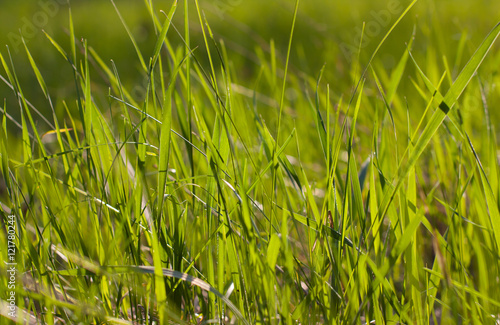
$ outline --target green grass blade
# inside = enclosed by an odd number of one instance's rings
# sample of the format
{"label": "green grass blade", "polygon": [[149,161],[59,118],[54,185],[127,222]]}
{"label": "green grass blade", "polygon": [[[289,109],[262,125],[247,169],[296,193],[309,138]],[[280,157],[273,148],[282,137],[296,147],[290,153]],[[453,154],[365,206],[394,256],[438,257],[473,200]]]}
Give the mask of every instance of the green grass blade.
{"label": "green grass blade", "polygon": [[154,50],[152,58],[153,58],[149,70],[153,69],[157,61],[160,54],[160,51],[164,42],[170,26],[177,7],[177,0],[175,0],[171,7],[171,8],[166,18],[161,31],[157,39]]}
{"label": "green grass blade", "polygon": [[443,99],[438,108],[431,117],[425,128],[415,144],[414,149],[404,164],[398,167],[398,173],[390,188],[385,193],[379,208],[381,215],[384,216],[396,192],[402,184],[404,178],[406,178],[409,172],[425,149],[433,136],[446,117],[448,113],[452,108],[479,67],[486,56],[500,33],[500,24],[497,24],[478,48],[470,60],[464,68]]}
{"label": "green grass blade", "polygon": [[490,220],[492,227],[495,240],[497,245],[496,250],[500,249],[500,213],[499,208],[500,204],[496,199],[482,165],[477,154],[472,145],[471,139],[467,136],[467,138],[470,149],[473,153],[477,164],[479,168],[479,172],[481,177],[481,180],[486,198],[487,205],[489,213]]}
{"label": "green grass blade", "polygon": [[46,98],[48,98],[48,92],[47,87],[43,78],[31,54],[28,48],[24,39],[23,37],[23,44],[26,52],[28,56],[29,61],[38,81],[39,84]]}

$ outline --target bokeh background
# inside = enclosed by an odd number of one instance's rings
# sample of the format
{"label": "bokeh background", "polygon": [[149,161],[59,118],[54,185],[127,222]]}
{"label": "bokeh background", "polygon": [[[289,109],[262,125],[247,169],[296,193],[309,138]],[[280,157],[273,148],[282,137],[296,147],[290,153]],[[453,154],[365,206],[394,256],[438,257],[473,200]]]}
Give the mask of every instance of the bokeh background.
{"label": "bokeh background", "polygon": [[[356,51],[363,22],[367,24],[359,62],[363,67],[386,32],[398,17],[394,14],[377,18],[379,14],[395,8],[401,12],[410,2],[401,0],[377,1],[351,0],[347,1],[306,0],[300,3],[292,50],[291,69],[300,75],[315,77],[325,64],[324,80],[331,84],[333,98],[350,93],[351,84],[339,81],[349,77],[353,60],[357,60]],[[44,113],[48,108],[30,66],[20,38],[23,36],[39,67],[55,103],[61,98],[71,102],[75,95],[72,70],[43,34],[42,29],[69,50],[68,23],[68,4],[61,0],[23,1],[2,1],[0,5],[0,42],[2,54],[8,57],[6,45],[8,45],[20,83],[30,91],[30,101]],[[457,51],[461,38],[467,39],[463,57],[469,57],[480,42],[500,18],[500,1],[440,0],[419,0],[382,47],[377,57],[389,71],[395,66],[414,31],[413,55],[423,66],[428,58],[436,61],[436,57],[447,57],[449,67],[461,67],[467,62],[457,62]],[[212,1],[200,0],[199,3],[212,29],[216,40],[223,40],[233,64],[239,68],[239,83],[249,89],[262,91],[255,82],[260,70],[261,58],[270,55],[272,39],[275,43],[278,71],[283,68],[295,1],[287,0],[263,1],[222,0]],[[86,40],[106,63],[114,60],[124,85],[133,85],[138,100],[144,93],[140,86],[145,83],[134,48],[111,2],[99,0],[71,0],[71,4],[76,36]],[[144,2],[139,0],[116,0],[115,3],[145,56],[153,51],[156,35]],[[191,3],[191,44],[200,63],[207,64],[199,21],[193,0]],[[0,98],[9,101],[16,100],[7,86],[0,81]],[[173,1],[154,1],[155,9],[167,11]],[[183,15],[175,15],[175,27],[183,34]],[[181,39],[172,29],[169,34],[173,44],[181,44]],[[58,118],[64,118],[65,112],[62,105],[55,105]],[[406,78],[399,88],[403,91],[411,84]],[[106,82],[103,77],[102,81],[104,101],[107,93]],[[495,122],[499,123],[498,114],[494,113]],[[445,71],[445,62],[438,62]],[[294,99],[292,90],[287,99]],[[383,21],[386,16],[389,22],[386,26]],[[99,86],[99,78],[94,78],[94,82]],[[498,96],[491,99],[498,103]],[[494,53],[499,51],[497,43]],[[452,71],[455,77],[459,71]],[[18,113],[10,111],[14,117]],[[0,73],[5,76],[3,68]]]}

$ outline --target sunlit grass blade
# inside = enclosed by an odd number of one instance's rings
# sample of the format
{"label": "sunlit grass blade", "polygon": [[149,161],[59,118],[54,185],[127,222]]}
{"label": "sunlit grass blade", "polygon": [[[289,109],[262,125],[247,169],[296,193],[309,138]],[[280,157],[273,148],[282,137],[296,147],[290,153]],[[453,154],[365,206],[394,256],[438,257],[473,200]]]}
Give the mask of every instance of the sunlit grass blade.
{"label": "sunlit grass blade", "polygon": [[468,63],[464,68],[456,80],[439,105],[438,109],[434,112],[419,138],[415,143],[414,149],[404,164],[398,167],[398,173],[390,188],[385,193],[379,208],[382,217],[386,213],[390,203],[401,185],[403,180],[414,165],[427,146],[433,136],[446,117],[450,109],[451,110],[489,51],[494,42],[500,33],[500,24],[497,24],[476,51]]}
{"label": "sunlit grass blade", "polygon": [[151,65],[149,70],[151,70],[155,65],[157,61],[160,54],[160,51],[164,42],[170,26],[171,25],[171,21],[175,13],[177,6],[177,0],[175,0],[166,18],[161,31],[159,35],[158,36],[152,57],[152,60]]}
{"label": "sunlit grass blade", "polygon": [[500,204],[496,199],[482,165],[477,154],[472,145],[470,138],[467,135],[467,138],[470,149],[473,153],[477,163],[485,195],[488,208],[490,221],[492,226],[494,236],[497,245],[497,249],[500,249],[500,215],[499,208]]}
{"label": "sunlit grass blade", "polygon": [[31,54],[28,48],[24,39],[23,40],[23,44],[26,52],[28,56],[29,61],[38,81],[39,84],[46,98],[48,98],[48,92],[47,87],[43,78]]}

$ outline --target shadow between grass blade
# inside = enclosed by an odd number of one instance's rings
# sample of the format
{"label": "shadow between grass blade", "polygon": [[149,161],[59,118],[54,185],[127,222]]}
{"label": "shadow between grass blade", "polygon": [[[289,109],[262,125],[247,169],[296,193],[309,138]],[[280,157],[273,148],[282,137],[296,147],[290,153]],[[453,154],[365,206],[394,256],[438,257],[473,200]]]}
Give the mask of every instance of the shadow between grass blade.
{"label": "shadow between grass blade", "polygon": [[[176,278],[190,283],[202,289],[215,295],[225,303],[233,312],[238,319],[244,324],[250,325],[244,317],[238,309],[228,298],[213,287],[204,281],[198,278],[185,273],[169,269],[162,269],[163,276]],[[131,273],[154,274],[155,272],[154,267],[150,266],[119,266],[115,267],[105,267],[106,271],[112,274],[123,273]]]}

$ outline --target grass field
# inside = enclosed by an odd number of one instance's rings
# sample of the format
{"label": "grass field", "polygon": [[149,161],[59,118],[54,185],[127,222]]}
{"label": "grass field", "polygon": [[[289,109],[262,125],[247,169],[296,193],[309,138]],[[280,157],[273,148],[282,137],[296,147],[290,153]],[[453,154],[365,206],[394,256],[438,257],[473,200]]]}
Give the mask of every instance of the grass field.
{"label": "grass field", "polygon": [[30,4],[6,3],[0,15],[2,29],[0,59],[1,176],[0,185],[0,324],[405,324],[500,324],[500,117],[499,66],[500,3],[489,1],[390,0],[378,3],[356,0],[347,2],[279,0],[81,1],[44,0]]}

